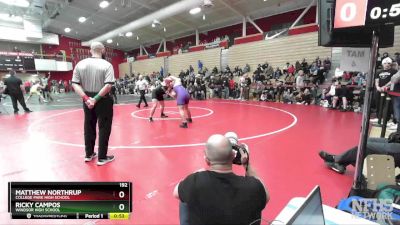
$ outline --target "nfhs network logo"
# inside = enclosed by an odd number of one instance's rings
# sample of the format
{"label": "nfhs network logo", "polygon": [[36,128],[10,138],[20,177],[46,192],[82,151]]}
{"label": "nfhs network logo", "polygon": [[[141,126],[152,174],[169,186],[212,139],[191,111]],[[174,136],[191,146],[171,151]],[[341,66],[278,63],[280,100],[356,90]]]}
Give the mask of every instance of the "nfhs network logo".
{"label": "nfhs network logo", "polygon": [[393,201],[390,199],[374,199],[367,198],[363,199],[353,199],[352,202],[352,214],[357,216],[363,218],[370,220],[379,220],[377,221],[386,220],[390,220],[392,219],[393,209],[393,204],[392,206]]}

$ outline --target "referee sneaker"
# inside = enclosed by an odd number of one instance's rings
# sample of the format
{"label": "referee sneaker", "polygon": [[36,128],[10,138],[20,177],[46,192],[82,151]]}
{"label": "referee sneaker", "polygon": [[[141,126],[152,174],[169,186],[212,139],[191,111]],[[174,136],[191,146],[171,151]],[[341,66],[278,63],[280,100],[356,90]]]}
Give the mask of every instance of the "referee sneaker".
{"label": "referee sneaker", "polygon": [[91,50],[92,57],[80,61],[76,66],[73,73],[72,84],[75,92],[81,96],[83,100],[84,118],[84,128],[85,150],[86,154],[85,158],[85,162],[88,162],[95,158],[96,154],[94,150],[96,138],[96,130],[97,120],[99,124],[98,159],[97,165],[101,166],[114,160],[114,156],[111,155],[107,156],[109,138],[111,133],[113,114],[113,100],[110,95],[111,88],[115,81],[113,66],[107,61],[101,58],[103,53],[104,55],[105,48],[103,44],[99,42],[93,42],[91,45]]}

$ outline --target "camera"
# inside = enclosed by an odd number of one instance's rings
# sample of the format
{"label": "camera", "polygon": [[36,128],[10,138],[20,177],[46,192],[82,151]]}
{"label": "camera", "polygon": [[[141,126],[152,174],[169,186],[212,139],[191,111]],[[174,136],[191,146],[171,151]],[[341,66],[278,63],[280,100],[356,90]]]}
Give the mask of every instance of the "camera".
{"label": "camera", "polygon": [[[241,154],[240,150],[241,150],[249,156],[249,149],[247,145],[243,143],[239,143],[237,134],[233,132],[227,132],[224,136],[229,140],[232,146],[232,148],[236,153],[236,155],[232,162],[237,165],[242,165],[241,158]],[[248,159],[249,161],[249,158]]]}

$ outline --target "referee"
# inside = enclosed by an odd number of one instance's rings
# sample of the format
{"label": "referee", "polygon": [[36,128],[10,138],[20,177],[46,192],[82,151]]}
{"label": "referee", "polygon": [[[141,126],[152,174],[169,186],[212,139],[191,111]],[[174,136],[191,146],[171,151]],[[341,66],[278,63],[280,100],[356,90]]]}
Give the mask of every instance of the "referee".
{"label": "referee", "polygon": [[114,160],[114,155],[107,156],[109,138],[111,133],[113,114],[113,101],[109,93],[115,81],[113,66],[107,61],[101,58],[105,51],[105,48],[103,44],[99,42],[93,42],[91,45],[91,50],[92,57],[80,61],[76,66],[73,73],[72,84],[75,92],[81,96],[83,100],[84,118],[84,128],[85,150],[86,154],[85,159],[85,163],[90,161],[97,155],[94,151],[96,136],[96,124],[99,123],[98,160],[97,165],[101,166]]}
{"label": "referee", "polygon": [[141,76],[140,74],[139,79],[136,83],[136,88],[139,90],[140,94],[140,99],[137,105],[135,106],[138,108],[140,108],[141,102],[144,101],[145,106],[143,107],[148,107],[148,105],[145,96],[146,91],[148,87],[148,83],[146,79],[145,80],[142,74]]}

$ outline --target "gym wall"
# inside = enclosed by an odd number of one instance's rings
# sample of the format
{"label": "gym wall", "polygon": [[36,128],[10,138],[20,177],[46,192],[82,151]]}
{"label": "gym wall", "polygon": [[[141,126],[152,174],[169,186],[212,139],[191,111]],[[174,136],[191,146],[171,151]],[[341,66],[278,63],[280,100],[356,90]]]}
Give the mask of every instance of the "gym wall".
{"label": "gym wall", "polygon": [[206,67],[211,71],[216,65],[218,69],[220,68],[221,48],[213,49],[195,52],[181,54],[168,57],[169,69],[169,74],[177,76],[183,68],[186,72],[190,65],[192,65],[196,74],[198,71],[198,60],[202,61],[203,65],[203,68]]}
{"label": "gym wall", "polygon": [[[156,58],[149,59],[134,61],[132,64],[132,72],[135,74],[139,74],[137,73],[144,74],[150,74],[154,72],[159,72],[161,69],[161,67],[164,67],[164,63],[165,57],[160,57]],[[128,70],[129,72],[129,67]]]}
{"label": "gym wall", "polygon": [[308,62],[312,62],[318,55],[321,59],[327,57],[331,57],[331,48],[322,47],[318,46],[318,32],[311,32],[313,33],[308,33],[263,41],[253,42],[246,44],[234,45],[229,50],[229,64],[231,68],[237,66],[244,67],[247,62],[250,65],[251,71],[254,71],[258,64],[261,64],[267,62],[273,66],[274,68],[279,67],[281,68],[286,65],[286,61],[294,65],[297,60],[301,61],[304,57]]}

